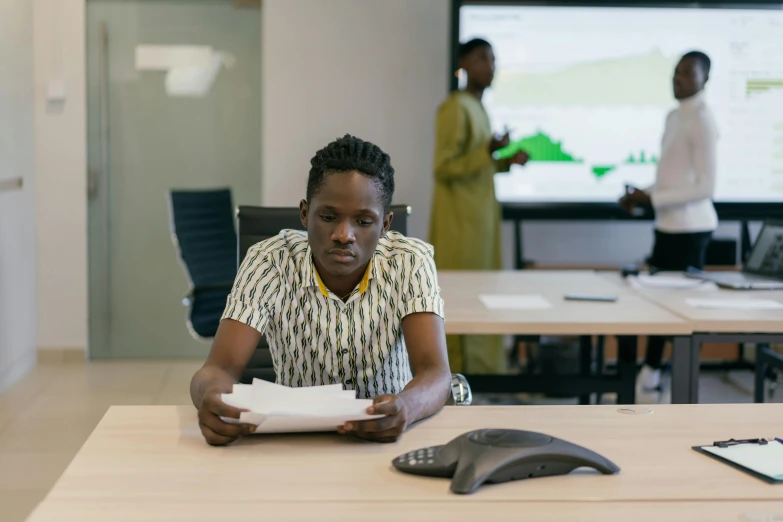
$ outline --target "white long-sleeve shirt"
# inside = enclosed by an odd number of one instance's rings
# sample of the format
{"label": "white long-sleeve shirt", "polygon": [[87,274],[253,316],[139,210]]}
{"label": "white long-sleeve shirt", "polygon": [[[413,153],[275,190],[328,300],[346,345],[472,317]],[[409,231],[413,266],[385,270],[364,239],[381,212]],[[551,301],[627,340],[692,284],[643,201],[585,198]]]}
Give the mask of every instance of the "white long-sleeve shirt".
{"label": "white long-sleeve shirt", "polygon": [[656,215],[656,229],[668,233],[685,233],[714,231],[719,223],[712,201],[715,189],[717,161],[716,156],[718,133],[713,114],[706,105],[703,91],[679,103],[679,107],[668,114],[663,135],[661,152],[658,164],[655,184],[648,189]]}

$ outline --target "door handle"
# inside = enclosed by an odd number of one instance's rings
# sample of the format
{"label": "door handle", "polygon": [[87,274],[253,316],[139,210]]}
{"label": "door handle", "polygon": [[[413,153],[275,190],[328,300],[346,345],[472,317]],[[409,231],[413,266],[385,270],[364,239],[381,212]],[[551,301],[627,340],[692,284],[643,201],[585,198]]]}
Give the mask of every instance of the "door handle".
{"label": "door handle", "polygon": [[100,173],[94,169],[88,169],[87,174],[87,194],[89,200],[95,200],[98,195],[99,187],[99,181]]}
{"label": "door handle", "polygon": [[0,180],[0,192],[8,192],[14,190],[18,190],[23,188],[23,177],[18,177],[16,178],[6,179]]}

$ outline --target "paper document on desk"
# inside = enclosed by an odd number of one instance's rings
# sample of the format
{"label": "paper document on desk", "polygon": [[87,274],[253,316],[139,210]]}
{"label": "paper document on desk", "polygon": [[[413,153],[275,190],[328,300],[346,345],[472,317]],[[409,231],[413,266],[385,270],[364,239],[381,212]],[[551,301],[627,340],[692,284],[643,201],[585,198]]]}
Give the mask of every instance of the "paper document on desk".
{"label": "paper document on desk", "polygon": [[366,414],[366,409],[373,404],[371,399],[356,399],[354,390],[344,390],[340,384],[294,388],[279,385],[254,378],[252,385],[235,384],[231,394],[222,394],[222,399],[227,405],[249,410],[240,414],[239,420],[224,418],[225,422],[253,424],[257,426],[255,433],[283,433],[336,431],[337,427],[349,421],[356,421],[377,418],[382,416]]}
{"label": "paper document on desk", "polygon": [[671,276],[640,274],[639,276],[630,278],[631,285],[638,288],[682,289],[692,289],[700,287],[709,288],[713,288],[716,286],[712,283],[708,284],[702,280],[686,278],[682,276],[670,275]]}
{"label": "paper document on desk", "polygon": [[546,309],[553,307],[550,302],[540,295],[480,295],[479,298],[486,308],[492,310],[519,310]]}
{"label": "paper document on desk", "polygon": [[712,446],[702,446],[701,449],[725,459],[777,481],[783,480],[783,445],[777,439],[764,445],[756,444],[739,444],[724,448]]}
{"label": "paper document on desk", "polygon": [[692,307],[698,308],[732,310],[778,310],[783,309],[783,304],[777,301],[769,299],[756,299],[744,298],[740,299],[698,298],[690,298],[685,300],[686,304]]}

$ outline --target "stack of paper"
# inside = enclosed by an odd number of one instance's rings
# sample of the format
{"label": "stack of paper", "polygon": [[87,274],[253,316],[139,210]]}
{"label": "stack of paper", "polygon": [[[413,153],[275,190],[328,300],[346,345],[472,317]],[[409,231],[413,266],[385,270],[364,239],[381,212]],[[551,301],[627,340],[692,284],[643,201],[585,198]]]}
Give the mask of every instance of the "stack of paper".
{"label": "stack of paper", "polygon": [[224,421],[253,424],[257,426],[256,433],[315,432],[336,431],[338,427],[349,421],[365,420],[382,417],[378,415],[368,415],[365,410],[373,404],[371,399],[356,399],[356,393],[352,390],[344,390],[340,384],[297,388],[282,386],[254,378],[252,385],[235,384],[232,393],[222,395],[222,399],[227,405],[249,410],[241,413],[239,420],[223,418]]}

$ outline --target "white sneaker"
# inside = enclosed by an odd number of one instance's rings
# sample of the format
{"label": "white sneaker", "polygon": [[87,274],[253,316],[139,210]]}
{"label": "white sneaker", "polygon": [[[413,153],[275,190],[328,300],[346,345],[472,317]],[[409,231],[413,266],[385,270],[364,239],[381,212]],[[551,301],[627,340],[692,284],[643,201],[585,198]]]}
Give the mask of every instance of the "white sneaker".
{"label": "white sneaker", "polygon": [[654,369],[645,365],[638,376],[636,384],[636,404],[660,404],[663,398],[663,389],[661,383],[661,373],[660,369]]}
{"label": "white sneaker", "polygon": [[636,404],[658,404],[662,403],[663,391],[659,388],[651,389],[645,388],[641,388],[637,386],[636,391]]}

